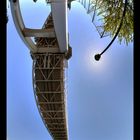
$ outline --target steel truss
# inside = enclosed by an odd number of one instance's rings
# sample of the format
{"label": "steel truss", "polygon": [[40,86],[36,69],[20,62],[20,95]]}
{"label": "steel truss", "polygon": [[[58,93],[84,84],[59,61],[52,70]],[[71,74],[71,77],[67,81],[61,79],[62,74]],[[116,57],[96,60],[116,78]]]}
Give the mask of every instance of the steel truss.
{"label": "steel truss", "polygon": [[[43,29],[35,29],[27,28],[24,24],[21,13],[20,9],[19,0],[11,0],[10,2],[13,19],[17,30],[21,38],[29,49],[33,60],[32,74],[33,80],[33,86],[36,102],[39,112],[46,127],[54,140],[68,140],[68,125],[67,121],[66,102],[66,98],[67,92],[65,86],[66,86],[65,77],[66,62],[72,55],[72,48],[68,45],[68,41],[65,34],[67,29],[67,24],[66,19],[67,13],[65,9],[66,5],[65,0],[60,0],[61,7],[55,4],[50,5],[52,11],[47,18],[42,28]],[[63,29],[55,31],[57,29],[58,29],[56,21],[61,21],[55,15],[62,15],[66,17],[61,18],[65,27],[59,26]],[[57,36],[62,32],[62,36]],[[30,38],[33,37],[34,41]],[[38,0],[34,0],[35,3]],[[62,10],[59,8],[63,8]]]}
{"label": "steel truss", "polygon": [[97,2],[99,2],[99,0],[76,0],[81,3],[86,10],[88,15],[89,14],[92,18],[92,23],[93,23],[101,38],[104,37],[111,35],[110,34],[104,30],[104,23],[102,22],[101,21],[98,15],[97,16],[99,7],[97,7]]}
{"label": "steel truss", "polygon": [[[68,53],[60,53],[59,48],[58,42],[56,37],[47,38],[45,37],[35,37],[36,46],[39,48],[45,49],[51,51],[36,53],[32,53],[31,51],[31,55],[33,60],[33,69],[32,67],[33,73],[32,71],[33,77],[33,85],[35,97],[37,105],[38,108],[43,121],[49,132],[54,140],[60,140],[58,139],[64,140],[68,140],[68,132],[66,109],[66,96],[67,94],[65,86],[65,77],[65,61],[70,58],[71,54],[71,50],[70,48]],[[48,30],[52,30],[54,29],[52,17],[51,12],[50,14],[47,19],[47,20],[43,26],[43,28]]]}

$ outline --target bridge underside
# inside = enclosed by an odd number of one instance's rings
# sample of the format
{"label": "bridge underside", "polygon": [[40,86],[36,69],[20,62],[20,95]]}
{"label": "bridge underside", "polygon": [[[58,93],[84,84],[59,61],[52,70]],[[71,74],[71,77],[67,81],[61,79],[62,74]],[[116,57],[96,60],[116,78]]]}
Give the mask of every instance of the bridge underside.
{"label": "bridge underside", "polygon": [[[35,53],[31,53],[31,55],[33,59],[33,84],[36,101],[39,111],[44,123],[48,130],[54,140],[68,140],[67,124],[66,109],[66,99],[65,78],[65,64],[66,58],[68,58],[71,56],[70,53],[65,54],[52,51],[53,52]],[[38,48],[40,47],[45,49],[47,48],[58,49],[59,51],[59,46],[56,37],[47,38],[45,37],[36,37],[35,40],[36,44]],[[44,25],[43,28],[48,29],[50,29],[54,28],[51,12],[47,20]]]}

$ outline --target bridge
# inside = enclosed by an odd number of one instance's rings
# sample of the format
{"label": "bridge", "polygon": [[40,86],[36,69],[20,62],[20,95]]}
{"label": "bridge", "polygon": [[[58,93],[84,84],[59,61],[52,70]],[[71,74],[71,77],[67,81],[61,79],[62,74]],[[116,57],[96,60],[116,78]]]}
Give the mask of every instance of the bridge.
{"label": "bridge", "polygon": [[[41,29],[32,29],[25,26],[22,16],[20,8],[19,0],[10,0],[11,11],[14,23],[18,33],[23,41],[30,51],[31,56],[33,61],[32,72],[32,77],[34,93],[37,106],[41,117],[48,131],[54,140],[68,140],[68,127],[67,110],[66,105],[67,107],[67,92],[65,86],[66,82],[65,81],[65,71],[68,66],[68,61],[72,55],[72,49],[69,44],[69,40],[67,20],[67,13],[68,9],[71,9],[71,2],[74,0],[47,0],[47,2],[51,7],[51,11],[45,22]],[[79,2],[87,9],[87,13],[92,15],[92,22],[94,21],[96,6],[91,0],[81,0]],[[102,38],[105,32],[99,32]],[[34,41],[30,38],[34,36]]]}

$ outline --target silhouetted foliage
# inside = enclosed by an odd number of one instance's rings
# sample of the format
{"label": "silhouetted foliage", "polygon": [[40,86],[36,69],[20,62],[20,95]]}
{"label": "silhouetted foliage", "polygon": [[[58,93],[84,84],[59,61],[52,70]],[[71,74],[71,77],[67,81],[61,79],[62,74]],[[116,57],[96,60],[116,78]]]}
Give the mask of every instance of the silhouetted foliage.
{"label": "silhouetted foliage", "polygon": [[111,36],[114,36],[117,30],[119,25],[120,25],[121,19],[123,18],[123,22],[122,26],[118,35],[118,38],[120,43],[124,40],[126,44],[133,41],[133,0],[128,0],[125,16],[123,17],[122,16],[124,8],[125,2],[124,4],[124,0],[92,0],[92,2],[97,4],[96,7],[97,16],[101,16],[100,20],[102,20],[104,27],[103,25],[103,30],[104,28],[105,32],[109,32]]}

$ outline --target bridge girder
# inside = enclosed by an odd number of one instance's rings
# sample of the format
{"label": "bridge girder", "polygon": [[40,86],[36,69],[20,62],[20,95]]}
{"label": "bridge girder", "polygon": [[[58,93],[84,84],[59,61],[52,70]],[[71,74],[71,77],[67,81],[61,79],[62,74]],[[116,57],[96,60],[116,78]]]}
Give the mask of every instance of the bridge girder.
{"label": "bridge girder", "polygon": [[[54,22],[55,16],[54,18],[54,13],[50,13],[41,29],[32,29],[25,27],[21,14],[20,8],[19,5],[19,0],[15,0],[17,1],[10,1],[11,3],[11,10],[14,22],[17,30],[20,36],[26,45],[29,49],[33,60],[33,66],[32,71],[33,85],[34,93],[37,106],[42,119],[45,125],[53,139],[56,140],[60,139],[63,140],[68,140],[68,127],[66,109],[66,100],[67,92],[65,86],[65,69],[67,66],[67,61],[71,56],[72,51],[70,46],[66,46],[66,45],[61,48],[57,33]],[[30,38],[30,37],[34,37],[34,41]],[[68,43],[68,39],[64,44]]]}

